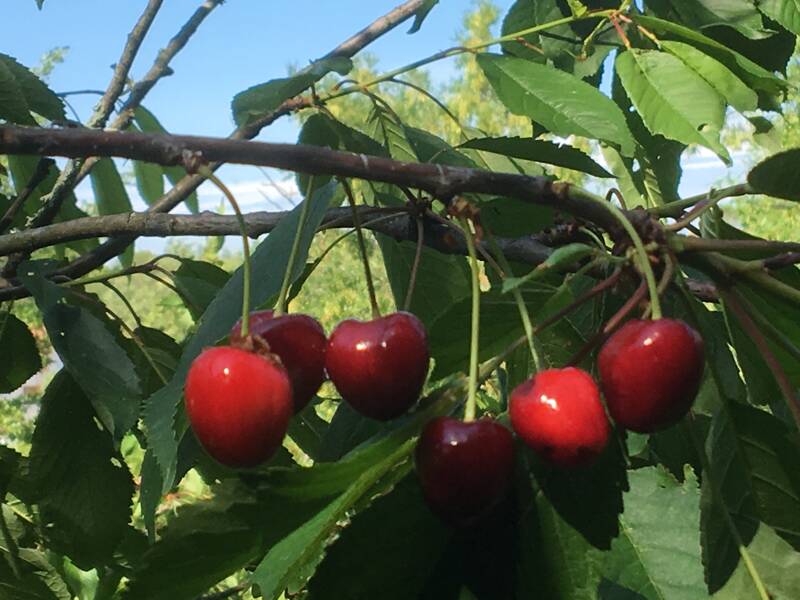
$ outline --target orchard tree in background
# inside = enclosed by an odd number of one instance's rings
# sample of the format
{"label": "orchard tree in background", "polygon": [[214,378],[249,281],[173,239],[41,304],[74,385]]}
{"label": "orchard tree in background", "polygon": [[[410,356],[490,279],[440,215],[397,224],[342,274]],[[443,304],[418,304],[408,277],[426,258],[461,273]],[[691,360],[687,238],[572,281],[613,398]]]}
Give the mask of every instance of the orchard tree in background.
{"label": "orchard tree in background", "polygon": [[[517,0],[503,17],[498,38],[489,33],[497,12],[488,2],[475,5],[457,46],[384,73],[356,55],[380,36],[417,32],[436,0],[407,0],[301,70],[249,88],[232,97],[235,129],[227,139],[170,135],[146,107],[148,94],[223,2],[206,0],[176,33],[141,80],[130,82],[129,71],[162,1],[148,0],[115,63],[112,79],[86,123],[69,122],[62,97],[12,56],[0,53],[0,386],[2,409],[36,415],[32,436],[21,425],[0,435],[0,599],[334,598],[797,599],[800,591],[800,249],[796,228],[767,240],[746,229],[753,215],[797,214],[800,154],[796,144],[795,48],[800,12],[795,0],[594,2]],[[243,213],[215,169],[228,162],[294,172],[303,200],[289,211]],[[703,147],[730,166],[732,146],[745,147],[761,158],[739,182],[680,198],[681,158]],[[250,141],[279,118],[303,122],[297,145]],[[463,76],[447,89],[433,87],[421,67],[455,56]],[[210,179],[230,206],[225,215],[199,211],[196,188]],[[40,398],[21,387],[42,368],[51,347],[61,366]],[[115,157],[129,159],[146,212],[134,213]],[[139,236],[170,237],[172,252],[154,257],[133,250]],[[242,256],[219,259],[218,236],[241,235]],[[162,318],[144,320],[154,309],[142,288],[169,292]],[[210,239],[201,256],[173,240],[189,234]],[[78,205],[73,189],[88,176],[95,196],[91,205]],[[738,200],[734,219],[725,215],[730,197]]]}

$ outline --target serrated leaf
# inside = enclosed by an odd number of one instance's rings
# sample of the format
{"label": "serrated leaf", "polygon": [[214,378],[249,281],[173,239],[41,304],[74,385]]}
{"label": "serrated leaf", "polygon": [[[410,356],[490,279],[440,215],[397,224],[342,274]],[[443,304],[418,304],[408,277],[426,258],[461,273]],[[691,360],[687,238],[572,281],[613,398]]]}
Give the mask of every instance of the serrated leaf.
{"label": "serrated leaf", "polygon": [[758,5],[758,9],[772,19],[793,33],[800,35],[800,3],[796,0],[762,0]]}
{"label": "serrated leaf", "polygon": [[20,579],[16,576],[5,558],[0,561],[0,596],[5,600],[72,600],[72,594],[54,566],[49,563],[47,555],[42,552],[28,548],[21,548],[19,554],[22,571]]}
{"label": "serrated leaf", "polygon": [[531,118],[558,136],[578,135],[619,145],[624,155],[633,153],[634,141],[626,125],[623,113],[613,101],[592,86],[569,74],[551,67],[516,58],[487,54],[479,54],[477,60],[499,98],[511,112]]}
{"label": "serrated leaf", "polygon": [[[793,600],[800,596],[800,553],[796,552],[769,527],[762,523],[746,548],[754,567],[759,574],[772,600]],[[714,600],[739,600],[743,598],[755,598],[759,596],[759,590],[755,587],[752,577],[742,560],[723,588],[713,595]]]}
{"label": "serrated leaf", "polygon": [[375,103],[367,120],[373,131],[373,137],[382,141],[384,146],[388,149],[389,156],[394,159],[409,162],[414,162],[418,160],[415,152],[406,136],[404,127],[397,116],[379,103]]}
{"label": "serrated leaf", "polygon": [[496,137],[492,138],[473,139],[460,145],[461,148],[472,148],[527,160],[559,166],[604,178],[613,177],[608,171],[586,154],[577,149],[565,144],[558,144],[548,141],[529,138],[511,137]]}
{"label": "serrated leaf", "polygon": [[685,43],[665,40],[661,43],[661,47],[677,57],[696,72],[705,80],[732,106],[739,111],[752,111],[757,108],[758,98],[756,93],[748,87],[731,71],[724,65],[691,45]]}
{"label": "serrated leaf", "polygon": [[420,162],[428,162],[458,167],[477,168],[475,162],[465,155],[459,152],[442,139],[431,133],[414,127],[404,126],[405,135]]}
{"label": "serrated leaf", "polygon": [[108,434],[97,427],[91,403],[71,377],[62,370],[47,388],[33,436],[30,458],[30,476],[40,497],[39,507],[43,528],[54,549],[68,555],[79,566],[85,570],[107,561],[127,528],[134,489],[131,475]]}
{"label": "serrated leaf", "polygon": [[[419,597],[421,589],[433,570],[451,534],[430,512],[423,502],[418,484],[409,476],[387,495],[376,500],[368,509],[357,515],[328,550],[315,575],[309,582],[308,591],[311,600],[347,598],[351,600],[405,600]],[[382,531],[377,537],[375,531]]]}
{"label": "serrated leaf", "polygon": [[[134,112],[134,119],[139,128],[144,132],[151,133],[168,133],[155,116],[147,109],[142,106],[138,106]],[[179,166],[161,167],[162,171],[167,177],[170,182],[174,185],[186,176],[185,170]],[[199,212],[199,202],[196,191],[192,191],[187,197],[184,202],[191,213],[196,214]]]}
{"label": "serrated leaf", "polygon": [[788,87],[787,83],[751,60],[727,46],[702,34],[695,30],[673,22],[645,15],[632,14],[631,17],[635,23],[643,26],[654,33],[671,35],[681,39],[702,50],[707,54],[715,58],[727,67],[750,87],[772,95],[780,94]]}
{"label": "serrated leaf", "polygon": [[624,495],[625,510],[620,518],[621,536],[613,542],[611,552],[606,555],[604,574],[610,580],[634,591],[649,600],[692,600],[707,596],[700,557],[699,522],[699,493],[696,475],[688,468],[683,484],[679,483],[661,467],[646,467],[628,472],[630,488]]}
{"label": "serrated leaf", "polygon": [[800,156],[800,148],[792,148],[771,156],[758,163],[748,174],[747,179],[749,184],[755,193],[760,193],[789,200],[800,201],[800,171],[797,167]]}
{"label": "serrated leaf", "polygon": [[68,372],[73,376],[90,399],[100,421],[118,442],[138,418],[140,398],[140,382],[133,363],[103,322],[84,308],[66,303],[61,288],[43,277],[35,263],[26,262],[20,266],[19,275],[21,281],[33,295],[44,321],[50,340]]}
{"label": "serrated leaf", "polygon": [[179,267],[174,273],[175,285],[180,292],[193,318],[198,319],[204,313],[208,306],[230,278],[229,273],[212,263],[190,259],[182,259]]}
{"label": "serrated leaf", "polygon": [[4,61],[0,60],[0,117],[10,122],[25,125],[35,125],[36,123],[31,115],[21,87],[11,70],[7,66]]}
{"label": "serrated leaf", "polygon": [[[0,109],[9,98],[5,95],[16,87],[28,110],[32,111],[52,121],[65,118],[64,106],[62,100],[53,92],[39,78],[9,55],[0,53],[0,91]],[[28,120],[16,121],[22,124],[31,124],[36,123],[28,115]],[[8,75],[15,81],[16,86],[8,87]]]}
{"label": "serrated leaf", "polygon": [[[203,349],[226,336],[230,328],[241,315],[241,303],[243,291],[243,277],[241,267],[232,276],[210,304],[198,322],[198,329],[187,342],[175,373],[169,383],[146,401],[143,414],[149,446],[153,451],[161,470],[164,491],[171,489],[175,474],[178,443],[174,426],[175,414],[180,405],[185,376],[193,360]],[[255,306],[261,305],[278,293],[283,277],[303,205],[299,205],[287,215],[255,250],[251,258],[254,277],[251,292],[251,304]],[[299,246],[292,280],[296,279],[303,270],[313,236],[328,208],[335,189],[333,183],[317,190],[313,197],[307,200],[310,204]]]}
{"label": "serrated leaf", "polygon": [[698,144],[713,150],[727,165],[732,163],[727,149],[719,142],[720,131],[724,118],[724,104],[720,95],[693,70],[674,56],[658,51],[632,49],[618,55],[615,63],[617,72],[628,95],[648,129],[653,133],[688,144]]}
{"label": "serrated leaf", "polygon": [[436,4],[438,4],[439,0],[424,0],[423,4],[416,10],[414,21],[411,27],[407,33],[412,34],[420,30],[422,24],[427,16]]}
{"label": "serrated leaf", "polygon": [[232,102],[232,109],[234,120],[238,125],[244,125],[275,110],[283,102],[298,95],[332,71],[345,75],[352,69],[352,61],[345,57],[334,57],[316,61],[293,75],[288,77],[275,79],[259,85],[254,86],[236,95]]}
{"label": "serrated leaf", "polygon": [[365,470],[348,489],[321,511],[270,549],[253,574],[253,581],[258,585],[263,596],[269,598],[276,597],[285,590],[294,593],[303,588],[324,556],[326,548],[333,542],[338,531],[346,525],[357,508],[365,509],[378,489],[385,490],[387,485],[378,483],[395,470],[402,472],[409,467],[401,466],[413,449],[416,440],[412,438],[398,447],[382,460]]}
{"label": "serrated leaf", "polygon": [[0,393],[6,393],[14,391],[40,370],[42,365],[36,342],[27,326],[15,316],[5,311],[0,316]]}

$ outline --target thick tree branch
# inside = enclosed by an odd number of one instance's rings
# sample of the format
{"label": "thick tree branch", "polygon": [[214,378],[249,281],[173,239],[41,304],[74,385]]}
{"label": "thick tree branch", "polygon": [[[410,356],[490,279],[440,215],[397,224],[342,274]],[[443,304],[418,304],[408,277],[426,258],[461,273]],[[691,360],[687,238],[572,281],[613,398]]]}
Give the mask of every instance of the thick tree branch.
{"label": "thick tree branch", "polygon": [[498,194],[560,209],[610,230],[618,228],[613,215],[603,206],[586,199],[586,192],[566,183],[554,182],[549,178],[423,163],[408,163],[382,157],[332,150],[325,147],[245,141],[218,138],[85,130],[61,130],[0,126],[0,153],[46,155],[76,157],[89,155],[121,157],[167,165],[191,164],[196,157],[209,161],[265,166],[316,175],[332,175],[393,184],[424,190],[439,198],[447,199],[462,193],[485,193]]}
{"label": "thick tree branch", "polygon": [[[235,216],[206,212],[199,215],[176,215],[144,212],[81,218],[0,237],[0,255],[21,251],[28,252],[60,243],[103,236],[125,234],[158,237],[185,236],[238,235],[239,231]],[[360,206],[358,212],[365,228],[387,235],[399,241],[417,241],[416,217],[399,210]],[[508,259],[534,265],[543,262],[553,250],[530,235],[519,239],[497,239],[500,249]],[[441,252],[466,255],[467,250],[463,237],[456,237],[449,228],[439,223],[428,220],[424,223],[423,240],[425,244]],[[271,231],[288,212],[255,212],[245,215],[248,236],[255,237]],[[354,227],[351,209],[329,209],[320,229]],[[377,222],[378,215],[387,217]]]}

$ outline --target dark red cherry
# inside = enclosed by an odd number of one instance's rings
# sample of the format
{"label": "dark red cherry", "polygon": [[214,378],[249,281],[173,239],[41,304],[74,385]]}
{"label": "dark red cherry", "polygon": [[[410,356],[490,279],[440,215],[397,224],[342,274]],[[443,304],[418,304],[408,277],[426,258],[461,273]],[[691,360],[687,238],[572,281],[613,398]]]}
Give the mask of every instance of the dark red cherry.
{"label": "dark red cherry", "polygon": [[346,320],[339,323],[330,336],[326,354],[326,367],[328,375],[344,400],[360,413],[371,418],[384,421],[394,418],[406,412],[418,399],[428,371],[429,355],[426,332],[423,325],[414,315],[404,312],[398,312],[393,314],[368,321]]}
{"label": "dark red cherry", "polygon": [[603,450],[608,440],[610,429],[597,386],[589,374],[578,368],[569,367],[562,369],[551,369],[540,372],[514,389],[510,397],[510,413],[512,428],[521,439],[546,461],[560,467],[574,467],[591,463]]}
{"label": "dark red cherry", "polygon": [[601,384],[610,415],[621,426],[633,431],[647,433],[665,428],[677,422],[688,412],[699,390],[704,368],[703,342],[698,332],[680,320],[664,318],[655,320],[631,320],[626,323],[605,342],[597,357]]}
{"label": "dark red cherry", "polygon": [[447,417],[437,417],[425,426],[416,447],[416,467],[425,500],[432,512],[445,522],[456,525],[465,525],[483,516],[505,496],[511,481],[513,469],[513,439],[510,431],[495,421],[486,418],[470,422],[465,422]]}
{"label": "dark red cherry", "polygon": [[291,386],[285,369],[270,358],[256,353],[229,346],[207,348],[193,361],[186,378],[184,396],[189,421],[199,442],[215,460],[232,467],[252,467],[264,462],[273,455],[280,445],[286,432],[292,412]]}
{"label": "dark red cherry", "polygon": [[[284,314],[274,318],[272,309],[250,313],[250,334],[259,336],[265,340],[269,346],[270,351],[278,356],[287,371],[292,385],[294,405],[294,412],[298,412],[306,406],[319,389],[325,378],[325,352],[327,342],[323,328],[317,320],[305,314]],[[241,342],[241,319],[231,329],[229,338],[232,345]]]}

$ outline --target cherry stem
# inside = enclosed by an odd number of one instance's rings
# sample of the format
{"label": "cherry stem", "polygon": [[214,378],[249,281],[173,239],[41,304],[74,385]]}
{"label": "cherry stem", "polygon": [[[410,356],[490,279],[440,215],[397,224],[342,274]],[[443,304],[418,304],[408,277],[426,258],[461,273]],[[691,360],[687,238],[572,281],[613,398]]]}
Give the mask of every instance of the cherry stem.
{"label": "cherry stem", "polygon": [[300,240],[303,232],[310,202],[311,200],[314,181],[314,176],[310,176],[304,199],[303,199],[297,227],[288,259],[276,305],[273,315],[277,317],[287,312],[287,298],[292,279],[296,258],[299,251]]}
{"label": "cherry stem", "polygon": [[381,318],[381,314],[378,305],[373,281],[369,264],[365,239],[363,233],[354,195],[350,184],[345,179],[341,179],[340,181],[345,191],[352,213],[352,218],[358,241],[361,257],[364,267],[373,319]]}
{"label": "cherry stem", "polygon": [[475,420],[478,379],[479,339],[480,313],[480,287],[478,262],[473,235],[466,219],[459,218],[465,237],[470,261],[472,291],[470,352],[468,397],[464,413],[464,421],[469,422]]}
{"label": "cherry stem", "polygon": [[[543,363],[534,338],[534,330],[528,309],[519,286],[512,289],[512,294],[517,305],[531,356],[534,364],[534,372],[542,371]],[[483,229],[492,251],[496,257],[502,268],[500,275],[504,280],[512,271],[509,263],[497,244],[494,237],[486,225],[483,225]]]}
{"label": "cherry stem", "polygon": [[213,172],[208,166],[202,165],[197,170],[198,174],[202,175],[220,189],[227,199],[235,213],[242,241],[243,249],[243,297],[242,304],[241,337],[244,338],[249,335],[249,320],[251,277],[251,268],[249,242],[246,224],[236,199],[227,187]]}
{"label": "cherry stem", "polygon": [[605,207],[620,224],[631,239],[636,251],[640,270],[645,279],[651,304],[651,315],[654,320],[661,318],[662,314],[657,285],[647,252],[641,239],[635,228],[620,209],[603,198],[582,190],[573,187],[570,192],[574,195]]}
{"label": "cherry stem", "polygon": [[409,311],[416,284],[421,257],[424,237],[424,229],[422,217],[418,215],[416,220],[417,230],[417,241],[415,255],[409,279],[408,287],[403,307],[403,311]]}

